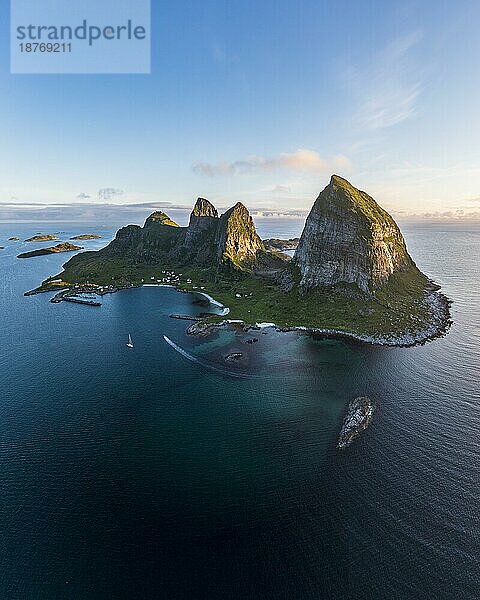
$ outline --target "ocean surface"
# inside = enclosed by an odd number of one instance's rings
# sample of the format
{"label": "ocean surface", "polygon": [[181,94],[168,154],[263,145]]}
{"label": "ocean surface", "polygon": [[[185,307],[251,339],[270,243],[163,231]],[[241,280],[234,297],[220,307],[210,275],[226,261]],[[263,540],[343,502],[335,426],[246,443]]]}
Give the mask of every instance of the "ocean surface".
{"label": "ocean surface", "polygon": [[[146,287],[104,296],[102,308],[48,302],[48,294],[25,298],[22,293],[59,271],[68,254],[18,260],[15,255],[34,245],[7,240],[17,234],[22,240],[38,232],[58,233],[61,239],[95,230],[105,238],[81,243],[87,248],[100,248],[115,231],[69,224],[0,224],[0,332],[0,599],[286,599],[471,599],[480,598],[480,309],[480,225],[460,224],[403,226],[410,251],[420,268],[439,283],[453,302],[453,327],[445,338],[411,349],[379,348],[267,331],[256,344],[245,344],[249,334],[224,330],[211,338],[197,339],[185,335],[186,322],[168,318],[170,313],[198,313],[206,310],[189,296],[168,288]],[[369,395],[378,405],[371,426],[343,453],[335,447],[347,403],[358,395]],[[257,225],[263,237],[296,236],[302,230],[302,220],[258,219]],[[235,370],[224,363],[225,353],[237,350],[248,353],[247,367]],[[188,359],[163,341],[164,334],[186,351]],[[132,351],[125,346],[129,332],[136,344]]]}

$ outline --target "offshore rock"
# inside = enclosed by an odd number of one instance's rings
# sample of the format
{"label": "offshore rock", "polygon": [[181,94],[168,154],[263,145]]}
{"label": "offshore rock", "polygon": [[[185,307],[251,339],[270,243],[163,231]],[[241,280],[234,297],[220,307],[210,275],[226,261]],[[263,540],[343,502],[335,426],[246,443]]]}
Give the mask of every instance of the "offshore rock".
{"label": "offshore rock", "polygon": [[347,411],[339,437],[337,445],[338,449],[344,449],[350,445],[360,434],[363,431],[368,427],[372,418],[375,406],[373,402],[367,397],[357,397],[349,403]]}

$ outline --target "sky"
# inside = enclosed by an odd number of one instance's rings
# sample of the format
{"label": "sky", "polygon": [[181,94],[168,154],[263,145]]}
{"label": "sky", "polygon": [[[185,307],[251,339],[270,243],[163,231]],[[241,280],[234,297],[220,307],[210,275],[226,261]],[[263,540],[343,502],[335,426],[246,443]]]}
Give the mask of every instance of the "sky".
{"label": "sky", "polygon": [[440,1],[290,0],[152,0],[152,72],[146,75],[11,75],[9,57],[9,1],[0,0],[0,213],[39,206],[130,204],[191,206],[198,195],[208,198],[220,208],[242,201],[251,210],[284,213],[308,210],[333,173],[344,176],[397,216],[420,215],[426,218],[480,218],[480,37],[478,31],[480,4],[477,0]]}

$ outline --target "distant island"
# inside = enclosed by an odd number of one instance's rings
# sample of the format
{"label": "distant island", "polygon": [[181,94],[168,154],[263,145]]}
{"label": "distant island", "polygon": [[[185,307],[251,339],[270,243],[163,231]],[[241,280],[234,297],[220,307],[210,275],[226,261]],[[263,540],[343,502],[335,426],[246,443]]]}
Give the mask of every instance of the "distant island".
{"label": "distant island", "polygon": [[68,243],[62,243],[52,247],[43,248],[28,252],[20,254],[16,257],[22,259],[64,252],[71,252],[81,250],[84,248]]}
{"label": "distant island", "polygon": [[[183,291],[206,291],[230,310],[229,317],[249,325],[272,323],[283,329],[297,329],[324,336],[347,337],[375,344],[408,346],[427,341],[445,333],[450,323],[449,300],[439,292],[439,287],[420,271],[408,253],[404,239],[394,220],[374,199],[335,174],[313,205],[293,257],[288,257],[270,245],[268,250],[257,234],[252,218],[243,204],[239,203],[220,216],[208,200],[199,197],[191,214],[188,227],[180,227],[161,211],[153,213],[142,226],[130,225],[120,229],[113,241],[100,251],[79,253],[66,263],[62,273],[47,280],[32,293],[66,289],[105,292],[150,283],[173,285]],[[215,325],[222,317],[205,317],[205,323]]]}
{"label": "distant island", "polygon": [[80,235],[74,236],[69,239],[73,240],[85,240],[100,239],[102,236],[98,234],[84,234]]}
{"label": "distant island", "polygon": [[29,238],[24,241],[27,242],[36,242],[51,241],[56,240],[58,239],[56,235],[52,234],[48,234],[44,235],[43,234],[39,234]]}
{"label": "distant island", "polygon": [[18,241],[21,239],[18,237],[14,236],[7,239],[10,241]]}
{"label": "distant island", "polygon": [[276,250],[280,251],[289,250],[294,250],[297,248],[300,241],[300,238],[283,239],[273,238],[263,240],[264,245],[267,250]]}

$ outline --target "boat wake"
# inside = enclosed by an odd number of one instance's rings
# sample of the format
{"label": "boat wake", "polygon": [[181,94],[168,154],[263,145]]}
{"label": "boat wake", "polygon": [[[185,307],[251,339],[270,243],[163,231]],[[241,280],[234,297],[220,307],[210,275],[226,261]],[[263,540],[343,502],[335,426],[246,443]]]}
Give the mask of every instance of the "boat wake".
{"label": "boat wake", "polygon": [[165,334],[163,337],[166,343],[172,347],[176,351],[181,355],[192,362],[196,363],[205,368],[223,375],[227,375],[231,377],[244,378],[252,378],[254,376],[243,373],[234,372],[224,369],[219,368],[190,354],[169,338]]}

